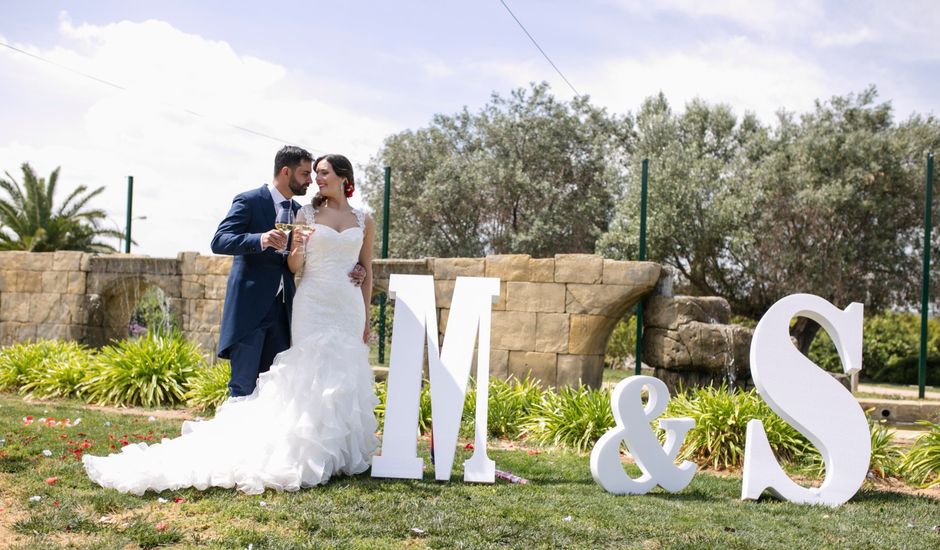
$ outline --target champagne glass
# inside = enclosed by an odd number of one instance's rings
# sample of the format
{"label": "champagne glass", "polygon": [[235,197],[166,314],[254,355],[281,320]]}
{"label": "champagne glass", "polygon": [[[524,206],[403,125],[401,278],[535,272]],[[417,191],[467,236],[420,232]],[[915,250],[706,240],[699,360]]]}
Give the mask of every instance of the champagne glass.
{"label": "champagne glass", "polygon": [[[279,230],[283,231],[289,237],[291,232],[294,227],[294,213],[292,207],[288,207],[280,210],[276,218],[275,227]],[[286,256],[290,253],[289,246],[286,245],[284,249],[276,251],[279,253]]]}

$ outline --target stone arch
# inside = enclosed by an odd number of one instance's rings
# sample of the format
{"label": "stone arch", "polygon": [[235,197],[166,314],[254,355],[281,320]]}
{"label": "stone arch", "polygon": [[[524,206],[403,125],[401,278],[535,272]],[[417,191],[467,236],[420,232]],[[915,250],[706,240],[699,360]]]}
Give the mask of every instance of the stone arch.
{"label": "stone arch", "polygon": [[179,271],[176,260],[139,257],[96,257],[91,259],[88,276],[89,312],[87,341],[90,345],[99,346],[127,337],[129,333],[129,322],[141,299],[149,289],[156,288],[165,296],[170,314],[178,319],[182,317],[182,307]]}

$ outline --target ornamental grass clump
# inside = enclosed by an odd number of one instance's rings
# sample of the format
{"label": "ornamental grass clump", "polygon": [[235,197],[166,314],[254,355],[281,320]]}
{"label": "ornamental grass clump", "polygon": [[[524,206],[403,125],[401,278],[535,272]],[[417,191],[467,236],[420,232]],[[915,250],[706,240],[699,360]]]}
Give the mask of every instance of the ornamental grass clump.
{"label": "ornamental grass clump", "polygon": [[542,391],[537,381],[527,377],[523,381],[511,377],[507,380],[493,379],[490,384],[488,396],[488,416],[487,421],[489,434],[494,437],[516,438],[521,434],[523,422],[542,400]]}
{"label": "ornamental grass clump", "polygon": [[[542,390],[537,381],[527,377],[522,381],[511,376],[506,380],[490,377],[490,387],[487,395],[486,422],[487,434],[491,437],[517,438],[522,431],[522,424],[542,398]],[[475,430],[477,393],[475,381],[471,381],[468,387],[461,420],[460,433],[465,437],[473,437]]]}
{"label": "ornamental grass clump", "polygon": [[135,406],[153,407],[179,404],[185,401],[186,382],[205,362],[197,345],[178,335],[160,337],[146,336],[138,339],[121,341],[102,348],[91,373],[82,384],[81,390],[88,401],[104,405]]}
{"label": "ornamental grass clump", "polygon": [[707,464],[716,469],[736,469],[742,467],[743,461],[747,422],[753,419],[761,420],[769,442],[776,455],[782,460],[791,461],[800,456],[810,447],[806,439],[774,413],[753,389],[745,392],[729,389],[723,385],[719,387],[700,387],[679,394],[671,399],[662,417],[689,417],[695,420],[695,426],[686,436],[679,458],[692,460],[700,464]]}
{"label": "ornamental grass clump", "polygon": [[221,361],[215,364],[196,369],[193,375],[186,380],[186,392],[183,396],[188,406],[197,408],[203,411],[213,411],[228,399],[229,393],[228,383],[231,375],[231,367],[229,361]]}
{"label": "ornamental grass clump", "polygon": [[78,395],[79,384],[86,375],[93,362],[93,352],[79,343],[56,340],[40,340],[10,346],[0,350],[0,390],[18,390],[21,394],[37,397],[67,397]]}
{"label": "ornamental grass clump", "polygon": [[934,423],[927,421],[921,421],[917,423],[928,430],[918,437],[901,462],[901,468],[903,475],[907,481],[924,488],[940,487],[940,422]]}
{"label": "ornamental grass clump", "polygon": [[599,438],[615,425],[611,410],[609,390],[593,390],[583,385],[577,388],[567,386],[559,389],[557,393],[549,391],[543,392],[540,400],[532,409],[522,426],[522,434],[537,443],[562,446],[572,448],[582,452],[588,451]]}

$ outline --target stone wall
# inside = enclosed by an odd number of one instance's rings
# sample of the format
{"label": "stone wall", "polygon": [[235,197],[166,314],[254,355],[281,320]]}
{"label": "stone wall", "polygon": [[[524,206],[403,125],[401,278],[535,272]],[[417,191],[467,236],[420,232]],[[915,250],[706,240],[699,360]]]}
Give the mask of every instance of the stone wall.
{"label": "stone wall", "polygon": [[751,386],[749,359],[749,352],[752,330],[738,325],[730,324],[730,306],[724,298],[709,297],[675,296],[653,295],[646,301],[644,314],[643,361],[654,369],[654,375],[662,380],[673,390],[680,386],[688,387],[726,383],[730,386],[746,388]]}
{"label": "stone wall", "polygon": [[[455,282],[457,276],[485,276],[501,278],[501,297],[493,308],[491,370],[496,377],[532,375],[546,385],[585,384],[597,387],[601,382],[605,344],[615,324],[645,295],[654,290],[662,268],[656,263],[611,261],[595,255],[572,254],[537,260],[526,255],[504,255],[481,258],[430,258],[418,260],[377,260],[374,264],[375,292],[386,291],[390,272],[434,275],[441,335],[445,329]],[[33,253],[0,251],[0,346],[36,338],[64,338],[96,346],[127,336],[127,324],[140,296],[152,285],[161,288],[168,299],[171,311],[180,319],[183,334],[202,345],[209,357],[214,356],[231,257],[184,252],[173,259],[118,254],[96,255],[77,252]]]}

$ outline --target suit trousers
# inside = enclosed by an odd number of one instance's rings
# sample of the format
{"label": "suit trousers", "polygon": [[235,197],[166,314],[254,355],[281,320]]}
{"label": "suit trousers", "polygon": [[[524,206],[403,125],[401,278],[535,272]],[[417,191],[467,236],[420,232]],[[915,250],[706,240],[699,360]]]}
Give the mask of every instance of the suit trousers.
{"label": "suit trousers", "polygon": [[256,328],[230,348],[231,377],[228,385],[230,396],[235,397],[250,395],[254,390],[260,373],[268,371],[276,355],[290,347],[290,329],[286,304],[281,293],[276,296],[268,312]]}

